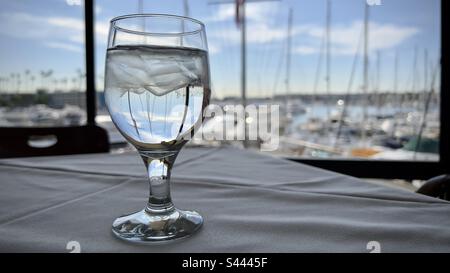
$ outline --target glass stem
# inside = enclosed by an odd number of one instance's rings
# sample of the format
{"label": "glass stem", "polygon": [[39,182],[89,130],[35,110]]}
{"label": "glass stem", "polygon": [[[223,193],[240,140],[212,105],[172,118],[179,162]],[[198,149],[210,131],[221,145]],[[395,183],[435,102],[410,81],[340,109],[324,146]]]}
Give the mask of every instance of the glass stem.
{"label": "glass stem", "polygon": [[170,180],[171,170],[179,151],[155,152],[142,152],[141,150],[140,154],[146,166],[149,180],[149,187],[150,187],[148,203],[146,209],[147,212],[152,213],[163,213],[174,209],[170,193]]}

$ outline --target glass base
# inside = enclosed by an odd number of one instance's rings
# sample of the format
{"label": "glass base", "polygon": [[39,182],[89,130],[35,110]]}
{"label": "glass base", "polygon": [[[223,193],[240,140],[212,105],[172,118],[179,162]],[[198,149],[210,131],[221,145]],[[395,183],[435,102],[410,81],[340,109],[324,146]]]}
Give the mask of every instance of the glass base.
{"label": "glass base", "polygon": [[170,210],[162,212],[154,212],[146,209],[132,214],[123,216],[118,218],[113,222],[112,229],[113,234],[119,238],[131,242],[142,243],[146,243],[170,241],[183,238],[190,236],[198,230],[203,225],[203,219],[201,215],[194,211],[185,211],[174,208]]}

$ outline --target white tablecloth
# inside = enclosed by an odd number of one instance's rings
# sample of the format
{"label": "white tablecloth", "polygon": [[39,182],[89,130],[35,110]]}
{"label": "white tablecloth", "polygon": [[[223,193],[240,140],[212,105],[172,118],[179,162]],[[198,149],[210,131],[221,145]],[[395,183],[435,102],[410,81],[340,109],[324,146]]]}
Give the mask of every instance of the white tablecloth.
{"label": "white tablecloth", "polygon": [[78,241],[82,252],[368,252],[367,245],[371,240],[379,243],[382,252],[450,252],[450,203],[440,200],[401,190],[373,184],[355,178],[252,152],[227,148],[208,149],[202,148],[185,148],[179,156],[173,171],[172,196],[175,204],[181,209],[195,209],[205,217],[205,224],[197,234],[185,240],[173,243],[153,245],[133,245],[114,238],[110,231],[111,222],[118,216],[142,209],[146,202],[148,187],[145,176],[145,170],[141,160],[135,153],[119,154],[97,154],[0,160],[0,252],[68,252],[66,246],[69,241]]}

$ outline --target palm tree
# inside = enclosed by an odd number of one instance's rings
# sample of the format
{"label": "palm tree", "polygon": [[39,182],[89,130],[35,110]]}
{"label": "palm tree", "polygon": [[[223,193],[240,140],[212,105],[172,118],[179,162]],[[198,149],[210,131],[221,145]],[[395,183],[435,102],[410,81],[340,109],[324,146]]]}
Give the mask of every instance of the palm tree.
{"label": "palm tree", "polygon": [[16,74],[17,82],[17,91],[15,92],[20,93],[21,81],[20,73],[18,73]]}
{"label": "palm tree", "polygon": [[50,83],[52,74],[53,74],[53,70],[51,69],[50,69],[47,71],[42,70],[40,71],[41,79],[41,85],[42,87],[40,88],[44,89],[45,88],[44,83],[45,79],[49,79],[46,84]]}
{"label": "palm tree", "polygon": [[27,91],[27,88],[29,92],[30,88],[30,81],[29,83],[30,77],[30,70],[28,69],[26,69],[24,73],[25,77],[24,75],[24,91]]}
{"label": "palm tree", "polygon": [[71,78],[72,86],[72,90],[76,90],[76,85],[78,80],[77,77],[73,77]]}
{"label": "palm tree", "polygon": [[15,90],[15,73],[11,73],[10,76],[11,85],[10,83],[11,87],[10,85],[11,92],[14,88]]}
{"label": "palm tree", "polygon": [[82,90],[82,82],[85,75],[82,71],[81,69],[77,69],[77,72],[79,80],[79,90],[77,91],[81,92]]}
{"label": "palm tree", "polygon": [[58,87],[58,80],[57,79],[53,79],[52,81],[53,85],[53,88],[51,88],[55,91],[57,91]]}
{"label": "palm tree", "polygon": [[44,87],[44,80],[46,73],[44,70],[41,70],[40,73],[41,81],[41,85],[40,89],[43,89]]}
{"label": "palm tree", "polygon": [[68,82],[67,78],[63,77],[65,78],[61,78],[61,81],[60,79],[62,86],[62,91],[67,91],[67,86],[68,88],[67,84]]}
{"label": "palm tree", "polygon": [[46,72],[46,78],[50,78],[48,79],[51,80],[51,76],[53,75],[53,71],[54,70],[50,69]]}
{"label": "palm tree", "polygon": [[31,75],[30,78],[30,89],[31,91],[35,91],[35,86],[34,84],[35,80],[35,76],[33,75]]}
{"label": "palm tree", "polygon": [[7,76],[5,76],[4,79],[4,88],[3,88],[6,94],[7,91],[8,92],[10,81],[9,77]]}

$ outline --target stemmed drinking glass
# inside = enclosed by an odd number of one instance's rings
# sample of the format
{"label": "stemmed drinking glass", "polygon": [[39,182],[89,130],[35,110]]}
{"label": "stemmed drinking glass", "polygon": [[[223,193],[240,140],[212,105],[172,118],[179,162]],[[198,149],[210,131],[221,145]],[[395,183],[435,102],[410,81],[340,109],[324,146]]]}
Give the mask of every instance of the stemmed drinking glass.
{"label": "stemmed drinking glass", "polygon": [[185,17],[157,14],[137,14],[117,17],[111,20],[106,60],[105,83],[105,101],[113,122],[124,137],[137,149],[145,164],[150,186],[150,192],[147,205],[143,210],[118,218],[113,222],[112,231],[119,238],[136,242],[154,242],[171,240],[189,236],[201,227],[204,219],[196,212],[177,209],[172,203],[169,184],[172,166],[180,150],[203,121],[203,110],[208,105],[210,96],[210,82],[206,35],[204,25],[199,21]]}

